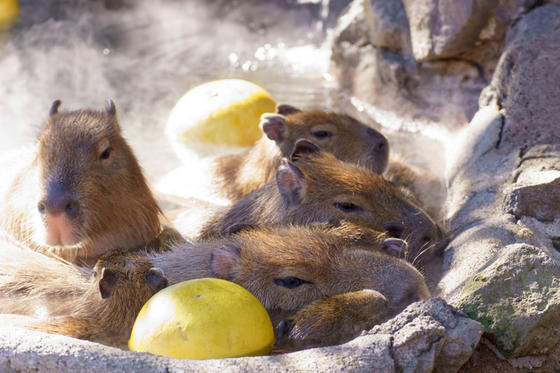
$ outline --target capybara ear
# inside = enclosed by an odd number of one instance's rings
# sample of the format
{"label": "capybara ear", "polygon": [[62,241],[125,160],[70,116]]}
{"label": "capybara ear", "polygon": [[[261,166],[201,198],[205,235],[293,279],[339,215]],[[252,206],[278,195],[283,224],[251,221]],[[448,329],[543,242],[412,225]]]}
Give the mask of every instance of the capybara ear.
{"label": "capybara ear", "polygon": [[289,115],[298,112],[302,111],[301,110],[297,108],[290,105],[284,104],[279,104],[281,105],[277,105],[276,111],[278,114],[285,115]]}
{"label": "capybara ear", "polygon": [[111,99],[109,99],[106,104],[106,113],[112,116],[116,116],[116,107],[114,101]]}
{"label": "capybara ear", "polygon": [[54,115],[58,113],[59,106],[61,105],[61,100],[57,99],[51,105],[49,112],[49,117]]}
{"label": "capybara ear", "polygon": [[303,174],[296,166],[284,159],[283,159],[276,173],[276,180],[279,191],[287,203],[289,207],[297,206],[302,203],[307,189],[307,183]]}
{"label": "capybara ear", "polygon": [[115,132],[120,132],[120,127],[117,118],[117,111],[116,106],[113,100],[109,99],[106,104],[105,111],[112,119],[108,124],[112,127]]}
{"label": "capybara ear", "polygon": [[306,155],[318,153],[320,152],[320,149],[313,143],[307,140],[301,139],[296,142],[290,158],[293,161],[295,161]]}
{"label": "capybara ear", "polygon": [[99,280],[99,289],[102,299],[105,299],[111,296],[117,283],[118,277],[116,272],[106,268],[103,268],[101,272],[101,276]]}
{"label": "capybara ear", "polygon": [[153,267],[145,272],[144,276],[147,283],[153,291],[155,293],[167,287],[168,285],[168,281],[164,274],[163,270],[159,268]]}
{"label": "capybara ear", "polygon": [[282,142],[284,138],[284,134],[286,130],[286,123],[285,119],[282,115],[267,113],[261,116],[260,125],[263,131],[268,138],[278,143]]}
{"label": "capybara ear", "polygon": [[238,272],[240,256],[240,249],[233,245],[225,245],[213,251],[211,257],[211,269],[216,277],[230,281],[234,280]]}
{"label": "capybara ear", "polygon": [[384,240],[381,244],[381,250],[392,256],[399,258],[404,258],[408,250],[408,246],[407,242],[401,239],[395,238],[389,238]]}

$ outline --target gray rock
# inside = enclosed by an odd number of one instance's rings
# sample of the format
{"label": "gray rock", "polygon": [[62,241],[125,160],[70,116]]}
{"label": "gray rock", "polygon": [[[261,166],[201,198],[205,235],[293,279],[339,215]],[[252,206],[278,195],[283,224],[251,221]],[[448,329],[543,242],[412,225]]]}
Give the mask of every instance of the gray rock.
{"label": "gray rock", "polygon": [[228,370],[227,372],[250,371],[289,372],[342,370],[352,372],[370,371],[381,372],[409,371],[426,372],[434,370],[449,372],[456,371],[470,356],[481,335],[482,326],[454,309],[439,298],[412,304],[402,314],[344,345],[313,349],[281,355],[245,358],[198,361],[174,359],[150,354],[125,351],[67,337],[27,331],[19,328],[0,327],[0,371],[5,372],[19,371],[58,372],[184,372]]}
{"label": "gray rock", "polygon": [[385,48],[394,51],[410,51],[410,41],[408,23],[402,2],[401,0],[363,0],[364,10],[364,14],[367,24],[368,34],[370,43],[376,47]]}
{"label": "gray rock", "polygon": [[[332,50],[330,71],[343,89],[356,99],[366,104],[394,113],[406,123],[418,120],[454,129],[467,123],[477,110],[479,93],[487,84],[478,67],[471,62],[464,60],[426,62],[422,64],[417,63],[408,46],[408,39],[404,35],[407,26],[401,12],[400,2],[396,0],[385,2],[368,2],[364,0],[355,0],[345,14],[340,18],[332,39]],[[383,31],[379,30],[379,25],[383,25]],[[373,118],[385,125],[379,118]]]}
{"label": "gray rock", "polygon": [[[485,89],[480,99],[481,109],[453,145],[454,154],[449,154],[447,174],[449,191],[446,208],[447,223],[453,236],[444,258],[444,275],[439,284],[443,297],[450,303],[482,323],[488,336],[514,368],[524,369],[532,366],[553,372],[560,363],[554,352],[560,343],[559,306],[560,256],[558,252],[560,232],[558,207],[560,200],[560,151],[556,110],[558,106],[556,83],[549,73],[553,63],[535,64],[535,57],[555,55],[558,49],[557,41],[549,40],[559,29],[560,7],[554,3],[534,10],[522,18],[509,35],[504,57],[500,60],[492,85]],[[539,91],[544,100],[528,98],[527,93]],[[538,45],[538,54],[526,54]],[[541,105],[555,105],[549,109]]]}
{"label": "gray rock", "polygon": [[497,68],[491,85],[484,90],[479,101],[482,107],[452,147],[454,154],[449,154],[447,176],[449,189],[446,210],[447,222],[453,238],[445,253],[444,274],[439,286],[445,299],[484,325],[485,332],[513,367],[521,369],[536,367],[545,371],[554,371],[560,363],[554,352],[560,343],[559,308],[560,258],[559,249],[560,155],[558,116],[558,88],[554,78],[557,60],[560,5],[550,4],[534,10],[523,17],[509,33],[506,48]]}
{"label": "gray rock", "polygon": [[495,5],[495,1],[475,0],[437,1],[433,0],[403,0],[409,22],[413,54],[418,61],[425,61],[455,56],[474,47],[476,42],[479,38],[479,33],[489,24],[492,15],[490,11]]}
{"label": "gray rock", "polygon": [[538,221],[549,222],[554,220],[560,218],[560,188],[560,170],[552,170],[550,171],[538,171],[530,174],[524,173],[530,183],[525,185],[516,185],[509,191],[505,197],[505,208],[507,212],[517,216],[535,217]]}
{"label": "gray rock", "polygon": [[502,40],[510,23],[516,19],[523,13],[538,3],[534,0],[503,0],[499,1],[475,0],[457,0],[447,1],[425,0],[403,0],[409,22],[413,54],[418,61],[426,61],[445,58],[455,57],[480,47],[486,42],[496,40]]}
{"label": "gray rock", "polygon": [[560,342],[559,338],[560,330],[559,324],[560,320],[560,265],[546,250],[523,244],[508,245],[500,250],[497,260],[466,283],[459,300],[456,305],[466,313],[483,324],[487,333],[491,334],[500,351],[507,357],[516,357],[530,355],[544,355],[550,353]]}
{"label": "gray rock", "polygon": [[[342,88],[361,106],[371,105],[374,119],[383,126],[394,128],[395,123],[384,123],[388,120],[404,123],[401,129],[413,132],[415,128],[406,127],[406,123],[419,122],[421,126],[434,125],[454,130],[464,127],[476,112],[481,91],[490,81],[502,52],[506,34],[510,26],[532,8],[542,4],[537,0],[457,0],[447,1],[425,0],[354,0],[349,10],[340,18],[332,39],[331,72]],[[387,119],[388,115],[375,115],[376,110],[391,112],[396,119]],[[487,93],[499,94],[490,88]]]}
{"label": "gray rock", "polygon": [[521,19],[510,31],[507,38],[507,44],[492,80],[492,87],[496,91],[499,105],[504,109],[506,119],[500,146],[506,146],[510,148],[537,144],[558,143],[560,139],[560,127],[557,122],[560,115],[560,106],[557,101],[560,96],[560,87],[557,83],[560,79],[560,4],[549,4],[533,10]]}
{"label": "gray rock", "polygon": [[485,331],[496,344],[502,354],[510,358],[534,355],[544,359],[560,341],[559,334],[556,283],[560,281],[559,256],[554,247],[557,229],[539,219],[548,220],[555,218],[555,209],[545,202],[554,199],[559,188],[554,185],[556,170],[560,157],[556,145],[539,146],[523,151],[518,148],[508,152],[504,147],[497,148],[501,125],[499,113],[491,106],[482,109],[473,122],[462,134],[465,138],[457,142],[455,149],[460,155],[454,158],[449,168],[449,196],[447,202],[447,219],[453,238],[445,253],[444,274],[439,285],[445,299],[484,325]]}
{"label": "gray rock", "polygon": [[437,298],[412,304],[390,321],[373,328],[369,333],[380,334],[389,334],[394,336],[392,354],[398,371],[409,372],[429,372],[433,371],[450,372],[456,371],[468,360],[477,344],[482,333],[482,326],[448,305],[441,299]]}

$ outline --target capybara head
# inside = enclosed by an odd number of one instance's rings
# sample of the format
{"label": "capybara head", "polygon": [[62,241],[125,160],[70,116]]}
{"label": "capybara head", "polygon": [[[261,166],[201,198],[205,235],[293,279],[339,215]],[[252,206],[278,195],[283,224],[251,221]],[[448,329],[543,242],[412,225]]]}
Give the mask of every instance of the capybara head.
{"label": "capybara head", "polygon": [[388,299],[391,310],[396,313],[414,301],[428,298],[430,294],[423,277],[416,269],[406,262],[377,251],[367,251],[353,248],[348,242],[328,233],[302,227],[295,226],[243,231],[231,238],[224,246],[213,251],[211,267],[216,276],[238,283],[253,293],[264,305],[267,309],[290,312],[297,311],[314,300],[329,296],[365,289],[372,289],[378,291]]}
{"label": "capybara head", "polygon": [[420,208],[412,202],[396,187],[377,174],[365,168],[341,161],[329,153],[320,151],[306,140],[299,140],[290,160],[284,158],[277,171],[276,178],[278,189],[283,199],[287,209],[285,221],[297,224],[307,224],[311,222],[330,222],[349,221],[366,226],[377,231],[387,232],[389,236],[404,239],[408,242],[408,252],[407,259],[412,262],[426,250],[433,248],[441,238],[441,231],[435,222]]}
{"label": "capybara head", "polygon": [[114,296],[120,301],[141,299],[140,307],[145,302],[154,294],[168,285],[168,281],[162,270],[153,266],[147,256],[131,254],[125,250],[115,250],[101,257],[97,262],[94,268],[95,281],[101,298],[105,299]]}
{"label": "capybara head", "polygon": [[39,145],[35,164],[39,171],[39,191],[34,210],[38,218],[34,219],[33,240],[41,246],[72,247],[85,247],[85,256],[96,257],[107,249],[136,247],[154,239],[160,231],[159,209],[147,185],[138,163],[131,149],[121,134],[114,103],[110,102],[105,111],[82,110],[67,112],[58,112],[60,101],[53,102],[47,123],[39,139]]}
{"label": "capybara head", "polygon": [[263,114],[260,125],[267,137],[276,142],[283,156],[288,156],[293,152],[296,140],[305,139],[314,142],[320,149],[332,153],[339,159],[360,165],[381,174],[387,166],[389,151],[389,145],[387,139],[380,133],[374,129],[363,124],[348,115],[315,111],[301,111],[288,105],[279,105],[275,114]]}

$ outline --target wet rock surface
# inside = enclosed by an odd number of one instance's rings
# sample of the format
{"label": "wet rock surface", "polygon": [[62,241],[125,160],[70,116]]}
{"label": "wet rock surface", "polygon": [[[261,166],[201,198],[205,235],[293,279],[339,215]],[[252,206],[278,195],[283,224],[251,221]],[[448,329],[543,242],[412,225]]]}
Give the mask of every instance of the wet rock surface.
{"label": "wet rock surface", "polygon": [[13,328],[0,328],[0,370],[7,372],[17,371],[58,372],[108,372],[125,371],[148,372],[185,372],[226,370],[231,371],[252,371],[287,372],[344,370],[351,372],[369,371],[382,372],[399,372],[403,371],[426,372],[434,371],[450,372],[455,371],[469,359],[482,333],[482,326],[448,305],[442,299],[432,299],[412,304],[399,315],[348,343],[338,346],[319,348],[273,356],[200,361],[182,360],[142,353],[131,352],[57,335],[50,335]]}

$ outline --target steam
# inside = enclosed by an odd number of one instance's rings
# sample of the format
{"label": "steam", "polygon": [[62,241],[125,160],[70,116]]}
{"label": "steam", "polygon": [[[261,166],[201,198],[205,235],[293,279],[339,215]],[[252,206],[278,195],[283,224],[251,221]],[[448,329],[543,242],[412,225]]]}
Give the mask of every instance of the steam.
{"label": "steam", "polygon": [[125,135],[131,143],[150,179],[160,176],[176,166],[178,162],[166,142],[163,127],[174,104],[191,87],[209,80],[233,77],[251,80],[269,90],[278,102],[294,103],[303,107],[329,104],[323,75],[328,59],[327,47],[322,45],[324,38],[315,21],[309,22],[309,12],[297,5],[282,8],[277,2],[221,1],[156,2],[149,0],[137,0],[118,9],[106,9],[101,2],[77,2],[77,7],[56,12],[57,18],[30,22],[34,6],[22,7],[22,21],[0,46],[0,156],[33,141],[47,115],[51,102],[56,99],[62,99],[61,110],[88,107],[102,109],[107,99],[114,98]]}
{"label": "steam", "polygon": [[[70,7],[66,1],[31,2],[27,5],[22,1],[22,13],[18,27],[0,40],[0,158],[24,144],[32,143],[46,118],[51,102],[56,99],[62,99],[62,110],[90,107],[102,109],[109,98],[114,99],[125,136],[130,142],[150,181],[154,182],[180,165],[164,135],[164,125],[173,106],[186,91],[196,85],[213,79],[240,78],[255,82],[269,91],[278,103],[288,103],[304,108],[320,108],[351,113],[369,124],[377,122],[392,141],[391,148],[407,152],[412,160],[422,158],[419,163],[437,171],[443,170],[440,151],[449,134],[440,127],[427,127],[359,103],[354,99],[340,100],[331,95],[334,83],[327,76],[329,53],[325,35],[345,3],[325,0],[271,1],[227,0],[156,1],[148,0],[112,1],[125,4],[117,9],[106,9],[103,1],[75,0]],[[411,136],[416,144],[411,155]],[[416,146],[420,139],[427,139],[423,145]],[[427,158],[438,160],[431,165]]]}

